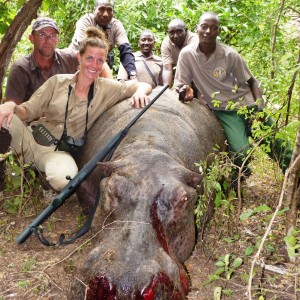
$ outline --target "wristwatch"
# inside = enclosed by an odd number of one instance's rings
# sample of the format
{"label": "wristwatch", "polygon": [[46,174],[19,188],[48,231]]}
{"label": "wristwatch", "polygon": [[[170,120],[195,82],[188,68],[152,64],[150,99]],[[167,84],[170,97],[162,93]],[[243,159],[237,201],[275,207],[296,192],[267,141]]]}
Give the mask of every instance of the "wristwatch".
{"label": "wristwatch", "polygon": [[137,79],[137,75],[136,71],[130,71],[130,75],[129,78],[130,80]]}

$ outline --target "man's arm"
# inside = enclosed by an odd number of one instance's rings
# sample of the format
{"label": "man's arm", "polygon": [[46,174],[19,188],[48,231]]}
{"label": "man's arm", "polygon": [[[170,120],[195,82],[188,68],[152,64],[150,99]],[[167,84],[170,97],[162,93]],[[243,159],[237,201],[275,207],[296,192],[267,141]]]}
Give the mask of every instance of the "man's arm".
{"label": "man's arm", "polygon": [[93,23],[94,15],[92,14],[87,14],[83,16],[77,21],[75,31],[72,40],[71,45],[70,43],[69,48],[77,51],[79,50],[80,42],[86,37],[86,33],[85,32],[87,28],[91,26],[93,27],[95,26]]}
{"label": "man's arm", "polygon": [[12,101],[16,103],[16,104],[20,104],[26,100],[28,85],[29,87],[29,78],[27,73],[26,70],[21,67],[18,62],[12,65],[7,79],[5,94],[6,101]]}
{"label": "man's arm", "polygon": [[122,64],[128,75],[129,79],[136,79],[136,72],[135,59],[130,46],[129,40],[127,34],[123,25],[119,20],[115,19],[114,18],[112,22],[111,35],[111,39],[110,41],[112,45],[117,45],[120,55],[120,61]]}
{"label": "man's arm", "polygon": [[259,99],[262,99],[262,95],[263,95],[261,88],[259,87],[259,83],[256,78],[252,77],[247,81],[247,82],[249,86],[255,101]]}
{"label": "man's arm", "polygon": [[136,79],[136,72],[135,59],[131,49],[129,43],[123,43],[125,44],[121,44],[118,48],[120,53],[120,60],[130,79]]}
{"label": "man's arm", "polygon": [[163,85],[169,85],[170,89],[172,86],[173,69],[173,68],[172,64],[164,64],[163,67],[163,71],[162,75],[163,81]]}
{"label": "man's arm", "polygon": [[117,80],[123,80],[127,81],[129,78],[129,77],[125,69],[122,64],[120,64],[117,76]]}
{"label": "man's arm", "polygon": [[180,100],[184,102],[188,101],[192,101],[194,97],[194,93],[192,87],[191,89],[192,75],[190,70],[190,66],[188,66],[186,62],[189,60],[185,59],[184,58],[184,51],[182,51],[179,55],[178,61],[175,74],[174,85],[175,91],[184,95],[179,98],[181,98]]}
{"label": "man's arm", "polygon": [[109,78],[109,79],[113,79],[113,73],[111,69],[110,68],[107,63],[105,63],[102,71],[100,75],[100,77]]}
{"label": "man's arm", "polygon": [[163,41],[161,45],[161,54],[163,66],[163,72],[162,76],[163,80],[163,85],[169,85],[170,89],[173,85],[173,65],[175,65],[174,59],[173,59],[171,47],[170,42],[170,40],[168,36],[166,36]]}

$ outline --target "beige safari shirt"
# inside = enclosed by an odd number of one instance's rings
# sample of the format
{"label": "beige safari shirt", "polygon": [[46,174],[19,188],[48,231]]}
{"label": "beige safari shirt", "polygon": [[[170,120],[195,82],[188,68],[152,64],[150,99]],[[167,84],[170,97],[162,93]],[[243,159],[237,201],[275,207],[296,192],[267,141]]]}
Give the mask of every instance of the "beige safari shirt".
{"label": "beige safari shirt", "polygon": [[113,18],[106,28],[103,28],[96,23],[94,14],[86,14],[77,21],[74,36],[73,36],[71,45],[68,47],[78,51],[79,49],[80,42],[86,37],[85,32],[88,27],[95,27],[105,32],[110,47],[108,52],[111,52],[115,45],[119,46],[125,43],[129,43],[127,35],[123,25],[119,20]]}
{"label": "beige safari shirt", "polygon": [[206,102],[209,107],[215,110],[225,110],[230,101],[237,104],[235,111],[241,106],[250,106],[254,105],[254,98],[247,82],[253,76],[245,62],[237,51],[230,47],[221,43],[217,43],[215,52],[207,60],[205,55],[199,50],[199,44],[193,44],[186,47],[180,53],[175,75],[174,86],[177,91],[185,84],[191,85],[192,80],[197,88],[203,95]]}
{"label": "beige safari shirt", "polygon": [[180,48],[173,43],[170,39],[168,35],[165,37],[162,43],[161,48],[161,53],[162,57],[163,65],[169,64],[176,65],[177,63],[180,51],[186,46],[195,42],[198,43],[198,36],[194,33],[187,31],[187,34],[182,48]]}
{"label": "beige safari shirt", "polygon": [[[153,87],[151,88],[155,88],[156,86],[143,61],[144,60],[147,65],[148,66],[156,81],[157,85],[162,85],[162,58],[153,54],[149,57],[145,57],[140,51],[136,51],[138,52],[133,53],[135,58],[135,63],[137,71],[137,77],[138,81],[143,82],[149,83]],[[126,71],[122,65],[120,63],[120,65],[117,77],[118,80],[129,80],[128,75]]]}
{"label": "beige safari shirt", "polygon": [[[65,111],[68,98],[69,84],[72,88],[69,101],[69,105],[66,124],[67,128],[67,134],[75,139],[81,138],[84,133],[86,122],[86,116],[88,99],[84,100],[79,100],[75,94],[75,86],[78,73],[74,75],[66,74],[54,75],[39,88],[28,101],[21,104],[27,111],[29,117],[25,121],[29,122],[43,115],[45,116],[38,121],[34,122],[36,124],[42,124],[58,139],[62,136],[65,118]],[[88,121],[87,128],[89,129],[100,115],[105,111],[121,100],[131,97],[138,88],[138,82],[134,81],[120,82],[115,80],[98,77],[94,82],[94,95],[88,110]]]}

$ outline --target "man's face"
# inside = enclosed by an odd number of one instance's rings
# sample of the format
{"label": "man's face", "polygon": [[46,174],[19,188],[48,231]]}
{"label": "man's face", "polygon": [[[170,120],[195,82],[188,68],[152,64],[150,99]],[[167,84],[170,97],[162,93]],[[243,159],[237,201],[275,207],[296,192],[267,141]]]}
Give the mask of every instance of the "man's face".
{"label": "man's face", "polygon": [[31,42],[34,46],[34,51],[38,51],[41,56],[48,57],[52,57],[54,53],[59,41],[59,37],[57,32],[54,28],[50,27],[46,27],[42,29],[41,30],[35,31],[29,36],[29,38]]}
{"label": "man's face", "polygon": [[141,37],[140,35],[139,43],[140,49],[143,54],[146,55],[146,56],[151,54],[155,43],[153,35],[150,33],[149,33],[145,32],[147,33],[142,33]]}
{"label": "man's face", "polygon": [[98,1],[98,5],[96,5],[94,13],[95,14],[96,22],[97,24],[101,26],[105,26],[109,24],[111,21],[113,17],[114,12],[113,5],[106,1]]}
{"label": "man's face", "polygon": [[214,44],[220,32],[220,28],[218,22],[218,20],[212,15],[204,15],[200,20],[199,24],[197,26],[197,30],[200,44]]}
{"label": "man's face", "polygon": [[168,27],[168,34],[171,41],[177,46],[181,47],[183,44],[185,40],[187,32],[187,29],[181,24],[175,24]]}

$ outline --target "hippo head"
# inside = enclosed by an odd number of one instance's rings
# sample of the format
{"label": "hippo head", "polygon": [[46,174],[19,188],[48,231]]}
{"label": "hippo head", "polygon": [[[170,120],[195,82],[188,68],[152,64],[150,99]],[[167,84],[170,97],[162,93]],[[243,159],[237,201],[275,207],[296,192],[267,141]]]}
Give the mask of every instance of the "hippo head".
{"label": "hippo head", "polygon": [[151,162],[148,155],[138,155],[138,161],[133,164],[129,161],[101,163],[99,167],[105,176],[100,185],[100,205],[95,220],[97,227],[101,227],[101,238],[97,247],[92,250],[85,261],[82,271],[84,278],[88,280],[88,288],[86,292],[86,299],[175,299],[185,299],[189,289],[189,279],[184,267],[183,262],[188,258],[192,251],[195,243],[194,206],[197,196],[196,188],[201,180],[200,174],[188,170],[161,153],[151,154]]}

